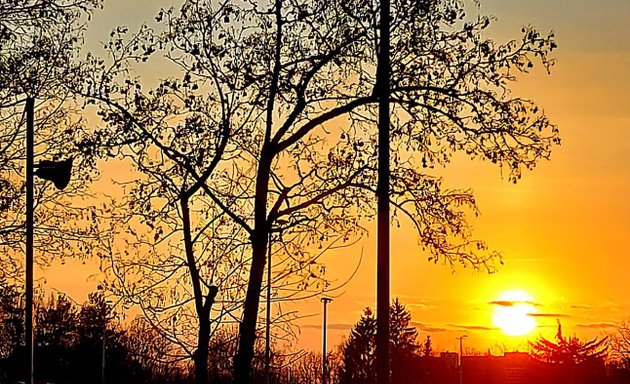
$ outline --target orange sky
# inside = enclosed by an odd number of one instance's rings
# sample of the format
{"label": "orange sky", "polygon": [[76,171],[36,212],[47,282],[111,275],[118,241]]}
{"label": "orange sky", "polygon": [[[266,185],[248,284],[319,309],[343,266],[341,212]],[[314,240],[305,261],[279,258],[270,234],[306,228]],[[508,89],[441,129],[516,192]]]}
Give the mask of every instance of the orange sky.
{"label": "orange sky", "polygon": [[[474,163],[462,158],[455,161],[444,174],[446,186],[473,189],[483,215],[471,221],[477,236],[505,255],[505,265],[494,276],[460,269],[453,273],[447,266],[428,264],[407,226],[392,231],[392,297],[399,297],[409,308],[422,338],[431,335],[437,348],[455,350],[457,336],[468,334],[467,345],[482,350],[504,344],[514,348],[525,346],[523,338],[505,337],[492,326],[493,301],[505,290],[520,289],[532,295],[539,313],[553,315],[537,318],[539,326],[529,337],[554,335],[556,318],[560,318],[566,330],[585,338],[613,331],[615,324],[630,317],[629,281],[630,259],[627,245],[630,235],[630,65],[630,3],[626,0],[531,0],[527,2],[512,0],[484,0],[481,12],[498,17],[493,30],[497,39],[516,38],[522,25],[531,24],[545,31],[554,29],[559,47],[555,56],[558,61],[551,76],[538,72],[522,78],[513,88],[516,94],[534,99],[560,128],[563,145],[555,149],[551,161],[542,163],[515,185],[501,179],[499,169],[484,163]],[[330,277],[343,281],[353,270],[362,251],[363,261],[354,279],[338,293],[329,308],[329,345],[338,344],[365,307],[375,305],[375,234],[351,248],[325,256]],[[104,10],[95,15],[87,37],[87,44],[94,47],[107,38],[108,30],[119,24],[128,24],[132,29],[143,20],[152,20],[160,6],[172,3],[166,0],[107,0]],[[77,299],[96,286],[94,281],[85,281],[91,270],[69,263],[46,274],[47,286],[68,292]],[[301,315],[314,315],[301,320],[301,337],[298,347],[321,349],[321,305],[318,298],[298,305]]]}

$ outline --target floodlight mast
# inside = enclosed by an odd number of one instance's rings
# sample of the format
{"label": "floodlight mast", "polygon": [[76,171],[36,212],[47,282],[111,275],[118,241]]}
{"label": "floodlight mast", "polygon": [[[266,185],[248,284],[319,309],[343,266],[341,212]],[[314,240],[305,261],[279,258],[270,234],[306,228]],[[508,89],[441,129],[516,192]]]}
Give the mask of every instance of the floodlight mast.
{"label": "floodlight mast", "polygon": [[389,359],[389,338],[390,270],[389,191],[390,172],[389,167],[390,159],[389,150],[390,118],[389,114],[390,82],[390,0],[380,0],[380,33],[377,71],[376,78],[376,92],[379,100],[378,125],[378,165],[377,200],[377,321],[376,348],[377,384],[389,384],[390,376]]}
{"label": "floodlight mast", "polygon": [[329,376],[328,372],[327,351],[327,306],[332,300],[332,298],[324,297],[320,300],[323,304],[323,323],[322,330],[323,334],[322,347],[322,384],[328,384],[328,376]]}
{"label": "floodlight mast", "polygon": [[34,200],[33,181],[34,183],[34,169],[33,165],[34,159],[34,98],[28,97],[26,101],[26,207],[26,255],[25,278],[26,297],[25,310],[26,324],[25,328],[26,350],[28,365],[28,369],[26,381],[27,384],[33,384],[34,373],[33,322],[33,256],[34,214],[33,210]]}
{"label": "floodlight mast", "polygon": [[25,258],[25,337],[27,368],[25,384],[34,384],[34,346],[33,323],[33,303],[34,235],[34,175],[53,182],[56,187],[61,190],[67,186],[70,180],[72,164],[72,158],[62,161],[43,161],[38,164],[34,164],[34,114],[35,98],[28,96],[25,101],[26,127],[26,189]]}

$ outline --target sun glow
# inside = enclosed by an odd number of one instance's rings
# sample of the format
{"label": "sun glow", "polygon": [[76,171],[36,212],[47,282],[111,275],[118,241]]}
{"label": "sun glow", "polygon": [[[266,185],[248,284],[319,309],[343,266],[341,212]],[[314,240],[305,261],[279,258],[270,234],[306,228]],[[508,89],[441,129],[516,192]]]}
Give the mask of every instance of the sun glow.
{"label": "sun glow", "polygon": [[522,336],[531,332],[537,325],[535,318],[531,315],[537,311],[534,306],[532,297],[524,291],[516,290],[503,292],[493,303],[495,307],[493,318],[494,324],[502,330],[506,334],[512,336]]}

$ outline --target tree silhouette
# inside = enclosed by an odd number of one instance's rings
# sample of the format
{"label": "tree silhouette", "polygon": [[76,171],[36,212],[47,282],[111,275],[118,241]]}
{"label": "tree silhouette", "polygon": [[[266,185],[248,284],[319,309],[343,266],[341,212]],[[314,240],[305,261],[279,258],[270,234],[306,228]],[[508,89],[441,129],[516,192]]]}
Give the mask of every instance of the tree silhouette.
{"label": "tree silhouette", "polygon": [[45,1],[23,0],[7,0],[0,3],[0,191],[0,253],[7,256],[0,259],[0,274],[17,280],[22,266],[14,258],[22,252],[25,209],[24,202],[25,123],[24,104],[26,97],[35,98],[35,164],[43,159],[54,160],[75,156],[75,168],[69,188],[62,193],[49,187],[51,183],[41,180],[35,184],[35,246],[39,252],[35,261],[45,266],[53,257],[88,254],[90,240],[99,235],[90,225],[88,207],[72,207],[69,203],[75,195],[85,196],[85,182],[93,176],[92,168],[74,147],[83,123],[76,113],[79,108],[70,95],[70,85],[81,78],[84,67],[77,57],[86,23],[94,9],[100,6],[101,0],[55,0]]}
{"label": "tree silhouette", "polygon": [[375,383],[376,378],[375,355],[376,319],[371,309],[366,308],[363,313],[360,319],[351,330],[350,336],[342,348],[343,364],[340,375],[340,383],[356,383],[360,384]]}
{"label": "tree silhouette", "polygon": [[[188,380],[184,368],[170,361],[167,369],[139,352],[145,352],[138,346],[142,345],[148,350],[165,352],[158,344],[159,340],[150,329],[143,329],[142,333],[134,332],[133,328],[124,329],[117,321],[110,305],[101,294],[91,293],[87,301],[81,305],[76,304],[63,294],[52,296],[47,300],[37,300],[36,307],[35,347],[36,379],[68,384],[91,383],[99,383],[104,369],[106,382],[119,383],[174,383]],[[17,380],[23,376],[24,366],[23,330],[22,326],[23,310],[19,295],[10,295],[12,288],[9,284],[0,288],[4,294],[0,299],[0,334],[2,345],[0,360],[0,379],[5,380]],[[105,367],[103,367],[103,352],[105,352]]]}
{"label": "tree silhouette", "polygon": [[630,381],[630,328],[627,322],[622,322],[618,328],[617,332],[610,336],[611,341],[610,346],[610,358],[608,362],[609,376],[612,376],[611,382],[616,383],[624,383]]}
{"label": "tree silhouette", "polygon": [[390,365],[392,383],[402,383],[409,375],[408,369],[413,362],[413,358],[421,348],[416,342],[418,334],[417,330],[411,325],[411,315],[400,302],[396,297],[390,307],[390,313],[389,317],[390,329],[389,343],[390,347],[391,361]]}
{"label": "tree silhouette", "polygon": [[432,343],[430,335],[427,335],[427,336],[422,346],[422,356],[425,357],[432,357],[434,354]]}
{"label": "tree silhouette", "polygon": [[[263,278],[270,234],[276,238],[286,277],[292,277],[299,293],[312,283],[320,282],[324,267],[312,262],[317,250],[364,235],[363,220],[372,218],[376,175],[376,82],[375,75],[378,10],[373,3],[358,0],[338,2],[319,1],[293,2],[281,0],[258,2],[187,0],[178,12],[164,9],[156,18],[164,24],[165,33],[156,36],[146,29],[124,41],[124,27],[115,32],[110,46],[114,63],[110,66],[97,60],[93,78],[83,93],[110,106],[102,113],[110,129],[99,133],[105,138],[105,155],[118,144],[144,143],[157,146],[158,168],[166,168],[163,159],[176,164],[201,190],[212,207],[202,208],[219,214],[241,228],[248,251],[247,288],[240,325],[238,352],[234,360],[237,383],[247,383],[254,351]],[[509,86],[518,73],[529,71],[537,58],[547,70],[553,63],[548,54],[554,49],[553,35],[545,36],[532,28],[524,28],[522,38],[501,44],[482,37],[490,22],[490,17],[466,18],[462,1],[424,1],[399,0],[392,3],[391,114],[392,173],[390,198],[395,220],[405,216],[413,225],[421,243],[431,255],[429,260],[491,269],[493,253],[471,235],[466,219],[466,210],[476,212],[475,202],[469,190],[444,190],[439,177],[430,174],[431,168],[447,165],[456,151],[498,164],[512,182],[520,178],[522,169],[532,169],[539,159],[548,158],[552,147],[559,142],[557,129],[532,101],[510,95]],[[128,60],[146,61],[156,52],[162,52],[182,70],[178,77],[165,81],[155,90],[144,92],[141,84],[128,77],[121,84],[112,81],[129,71]],[[182,137],[168,128],[182,121]],[[209,159],[220,161],[213,171],[205,162]],[[155,128],[165,128],[163,136],[149,133]],[[173,101],[185,109],[170,110]],[[220,143],[227,136],[227,145],[222,149]]]}
{"label": "tree silhouette", "polygon": [[[342,347],[342,354],[343,366],[340,372],[340,383],[376,383],[376,364],[375,359],[376,349],[376,320],[371,309],[366,308],[358,323],[353,328],[348,339]],[[402,383],[404,379],[409,377],[409,368],[420,347],[416,342],[418,331],[411,325],[411,315],[397,298],[390,305],[390,336],[389,334],[391,378],[391,383]]]}
{"label": "tree silhouette", "polygon": [[606,356],[608,348],[607,343],[608,339],[604,338],[600,340],[596,338],[589,341],[582,341],[575,336],[565,338],[562,333],[562,326],[558,320],[558,329],[556,335],[556,342],[551,341],[541,337],[540,339],[531,344],[531,355],[536,359],[544,362],[553,363],[558,363],[572,365],[581,364],[591,360],[602,359]]}
{"label": "tree silhouette", "polygon": [[23,340],[24,327],[23,320],[23,299],[20,288],[0,275],[0,358],[6,358],[12,355],[18,355],[18,350],[22,344]]}
{"label": "tree silhouette", "polygon": [[611,348],[613,356],[625,364],[628,370],[630,370],[630,327],[627,322],[623,322],[619,327],[616,334],[611,337]]}
{"label": "tree silhouette", "polygon": [[58,295],[50,298],[46,304],[40,303],[35,312],[35,320],[34,337],[36,342],[35,351],[35,359],[37,366],[36,374],[40,377],[58,381],[67,380],[67,375],[75,362],[71,352],[77,342],[76,328],[77,324],[77,311],[73,303],[65,295]]}

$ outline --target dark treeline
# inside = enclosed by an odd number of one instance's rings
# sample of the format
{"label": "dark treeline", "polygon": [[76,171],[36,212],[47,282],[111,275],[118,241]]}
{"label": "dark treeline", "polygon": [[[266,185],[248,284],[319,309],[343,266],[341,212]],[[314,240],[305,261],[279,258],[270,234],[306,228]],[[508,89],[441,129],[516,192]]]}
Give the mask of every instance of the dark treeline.
{"label": "dark treeline", "polygon": [[[628,327],[624,324],[614,334],[585,341],[575,336],[566,336],[559,321],[555,339],[540,338],[530,343],[530,352],[507,352],[500,356],[474,351],[461,357],[455,352],[435,352],[429,335],[419,341],[417,330],[412,326],[411,315],[396,298],[390,308],[390,356],[391,383],[436,384],[455,384],[459,383],[476,384],[532,383],[543,384],[559,383],[576,384],[618,384],[630,382],[630,341]],[[329,382],[343,384],[376,384],[375,342],[377,329],[375,316],[370,308],[366,308],[358,322],[354,325],[347,340],[341,347],[341,352],[333,366],[336,367]]]}
{"label": "dark treeline", "polygon": [[[194,365],[189,356],[191,352],[182,350],[182,346],[162,332],[160,328],[150,324],[140,317],[126,322],[101,293],[90,293],[86,302],[78,304],[61,292],[43,299],[41,293],[35,305],[34,343],[35,347],[35,381],[60,384],[89,383],[154,383],[159,384],[182,383],[193,383],[195,379]],[[27,370],[25,354],[24,323],[24,298],[21,287],[0,279],[0,384],[22,382]],[[315,383],[321,379],[321,356],[313,353],[279,353],[273,345],[271,357],[274,383]],[[232,383],[232,361],[237,345],[237,327],[228,325],[214,331],[208,358],[208,375],[210,384]],[[255,382],[264,382],[264,346],[259,337],[252,366],[252,377]]]}
{"label": "dark treeline", "polygon": [[[110,383],[187,383],[186,366],[167,361],[169,345],[142,322],[138,320],[122,326],[111,306],[100,293],[92,293],[84,304],[75,304],[65,295],[60,293],[55,296],[37,302],[35,310],[35,377],[36,381],[60,383],[99,383],[103,381]],[[24,344],[23,309],[24,301],[18,287],[0,283],[0,383],[11,383],[21,379],[27,371]]]}
{"label": "dark treeline", "polygon": [[[194,366],[177,344],[169,340],[159,329],[140,319],[124,322],[101,293],[91,293],[85,303],[77,304],[61,292],[46,299],[38,299],[35,312],[35,347],[36,381],[61,384],[86,383],[193,383],[195,379]],[[575,336],[565,337],[559,324],[555,339],[539,339],[532,343],[530,353],[507,353],[503,356],[494,356],[489,353],[475,353],[462,357],[462,375],[466,383],[536,382],[541,383],[627,383],[630,378],[630,361],[627,357],[630,346],[624,338],[628,330],[623,326],[617,334],[598,340],[583,341]],[[411,314],[397,298],[390,307],[391,383],[444,384],[459,383],[460,368],[456,352],[435,352],[430,336],[421,337],[412,325]],[[328,355],[328,384],[372,384],[376,382],[375,351],[376,321],[374,312],[367,307],[342,344]],[[20,382],[26,371],[24,354],[23,297],[19,287],[0,280],[0,384]],[[282,353],[276,345],[272,347],[271,382],[278,384],[319,384],[323,382],[322,355],[310,352]],[[209,384],[232,383],[231,359],[237,347],[237,328],[226,326],[214,332],[208,359]],[[252,378],[255,383],[264,383],[264,345],[258,342],[252,369]]]}

